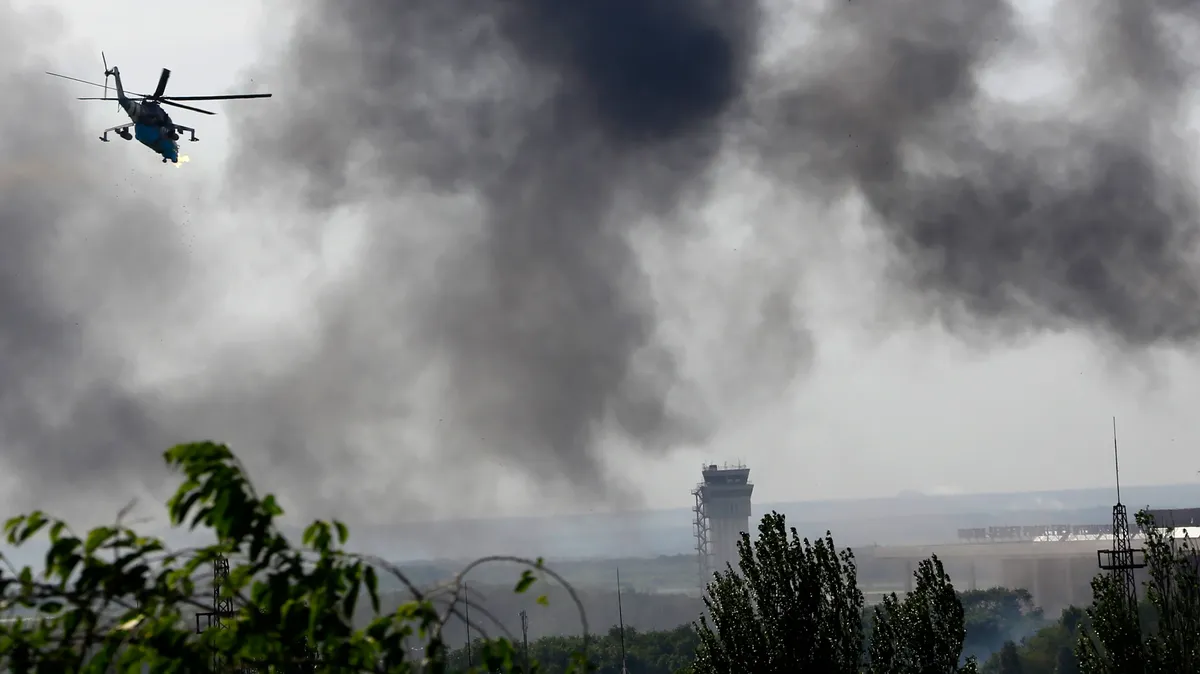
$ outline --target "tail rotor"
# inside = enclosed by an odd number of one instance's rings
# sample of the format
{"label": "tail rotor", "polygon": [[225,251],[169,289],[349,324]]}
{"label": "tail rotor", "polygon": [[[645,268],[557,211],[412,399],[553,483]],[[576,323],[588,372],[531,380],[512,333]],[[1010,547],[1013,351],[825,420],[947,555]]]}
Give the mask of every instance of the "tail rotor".
{"label": "tail rotor", "polygon": [[102,50],[102,62],[104,66],[104,73],[105,77],[104,82],[104,97],[107,98],[108,84],[109,78],[113,73],[113,71],[109,69],[104,52]]}

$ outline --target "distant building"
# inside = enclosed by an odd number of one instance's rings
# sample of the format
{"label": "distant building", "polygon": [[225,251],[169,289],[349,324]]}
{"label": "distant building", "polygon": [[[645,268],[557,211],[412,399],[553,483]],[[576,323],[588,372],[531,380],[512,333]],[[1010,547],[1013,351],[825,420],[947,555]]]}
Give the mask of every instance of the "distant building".
{"label": "distant building", "polygon": [[713,571],[724,570],[728,564],[737,569],[739,557],[737,545],[742,533],[750,533],[751,499],[754,485],[749,481],[749,468],[743,465],[721,466],[710,464],[702,469],[702,481],[693,492],[696,499],[695,514],[695,529],[702,583],[707,581]]}

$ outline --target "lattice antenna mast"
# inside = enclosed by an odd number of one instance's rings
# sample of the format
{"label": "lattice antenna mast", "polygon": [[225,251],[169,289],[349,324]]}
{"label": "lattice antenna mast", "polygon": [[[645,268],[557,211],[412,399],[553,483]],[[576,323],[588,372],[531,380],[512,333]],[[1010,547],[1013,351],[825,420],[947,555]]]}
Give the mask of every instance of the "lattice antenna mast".
{"label": "lattice antenna mast", "polygon": [[704,593],[711,578],[712,570],[712,556],[709,525],[703,490],[703,485],[699,485],[691,492],[695,499],[693,510],[693,531],[697,556],[698,584],[700,592]]}
{"label": "lattice antenna mast", "polygon": [[1133,549],[1127,510],[1120,498],[1119,477],[1119,458],[1116,428],[1116,421],[1114,416],[1113,423],[1114,466],[1116,479],[1117,501],[1113,508],[1113,549],[1098,551],[1098,562],[1101,569],[1112,573],[1123,589],[1130,614],[1136,621],[1138,614],[1137,585],[1134,570],[1146,567],[1144,548]]}
{"label": "lattice antenna mast", "polygon": [[[223,589],[229,577],[229,559],[223,556],[218,556],[213,560],[212,571],[212,611],[196,613],[196,633],[200,634],[209,629],[222,629],[226,627],[225,620],[233,617],[234,613],[232,597],[223,596]],[[225,668],[225,664],[221,654],[215,648],[212,655],[211,668],[213,673],[222,672]]]}

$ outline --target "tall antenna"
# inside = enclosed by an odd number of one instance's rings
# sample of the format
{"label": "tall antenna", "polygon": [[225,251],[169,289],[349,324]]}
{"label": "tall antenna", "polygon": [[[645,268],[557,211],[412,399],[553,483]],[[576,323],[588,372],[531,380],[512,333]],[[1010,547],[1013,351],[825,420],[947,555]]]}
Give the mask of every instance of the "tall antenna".
{"label": "tall antenna", "polygon": [[[1144,549],[1132,547],[1132,540],[1127,511],[1120,498],[1119,459],[1116,430],[1116,420],[1113,416],[1113,433],[1114,463],[1117,493],[1117,501],[1112,510],[1113,520],[1112,527],[1113,549],[1097,551],[1099,568],[1111,572],[1116,580],[1122,586],[1130,615],[1136,620],[1138,615],[1137,585],[1134,570],[1146,567]],[[1141,560],[1134,558],[1137,553],[1141,554]]]}
{"label": "tall antenna", "polygon": [[1116,487],[1117,504],[1121,504],[1119,469],[1119,459],[1117,437],[1116,419],[1115,416],[1112,418],[1113,438],[1114,460]]}
{"label": "tall antenna", "polygon": [[618,567],[616,571],[617,594],[618,604],[619,630],[622,670],[622,674],[628,674],[626,666],[626,651],[622,601],[621,587]]}

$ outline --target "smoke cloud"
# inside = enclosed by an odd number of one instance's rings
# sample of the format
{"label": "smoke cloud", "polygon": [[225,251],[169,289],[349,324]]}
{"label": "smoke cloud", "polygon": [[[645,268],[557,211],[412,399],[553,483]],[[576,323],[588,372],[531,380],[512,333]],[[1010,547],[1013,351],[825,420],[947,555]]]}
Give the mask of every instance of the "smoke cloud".
{"label": "smoke cloud", "polygon": [[900,253],[897,273],[935,302],[942,315],[960,329],[997,328],[1009,333],[1038,328],[1082,328],[1106,340],[1137,347],[1193,342],[1200,327],[1195,311],[1198,287],[1193,261],[1195,205],[1175,131],[1185,70],[1164,32],[1178,6],[1125,2],[1062,9],[1061,26],[1082,26],[1083,56],[1073,65],[1085,88],[1068,111],[1041,111],[1002,105],[980,87],[980,70],[1020,34],[1011,5],[991,0],[962,7],[954,3],[842,3],[821,20],[830,37],[824,61],[832,65],[756,100],[758,144],[768,170],[803,187],[852,189],[866,200]]}
{"label": "smoke cloud", "polygon": [[[424,295],[392,306],[391,325],[419,326],[404,348],[445,369],[446,410],[457,420],[439,438],[440,448],[469,456],[482,444],[542,477],[568,474],[579,488],[607,488],[597,444],[613,427],[644,449],[662,449],[705,440],[712,422],[682,372],[676,355],[657,338],[657,307],[629,234],[648,217],[683,229],[690,199],[704,196],[711,167],[722,148],[724,119],[741,100],[751,71],[759,17],[753,3],[608,1],[499,3],[483,11],[476,3],[454,0],[396,5],[368,3],[347,7],[317,2],[304,14],[285,60],[291,66],[273,86],[286,90],[290,108],[250,126],[241,184],[279,183],[278,166],[298,169],[311,204],[318,208],[351,201],[376,203],[362,275],[341,297],[403,293],[414,286],[414,268],[394,257],[417,227],[397,212],[390,196],[398,192],[464,195],[478,204],[478,214],[441,224],[473,231],[454,240],[453,256],[434,272]],[[354,178],[365,151],[375,176],[367,181]],[[387,187],[374,195],[358,185],[381,179]],[[323,322],[355,322],[363,317],[336,314]],[[351,58],[343,50],[351,43],[362,48]],[[770,314],[762,323],[789,322]],[[326,353],[347,346],[327,343]]]}
{"label": "smoke cloud", "polygon": [[[335,502],[385,496],[367,489],[347,495],[361,475],[401,485],[386,497],[410,508],[455,489],[494,496],[490,473],[502,467],[597,494],[618,495],[603,448],[615,439],[651,453],[705,442],[725,419],[724,401],[774,395],[807,365],[814,348],[795,298],[808,261],[797,243],[811,223],[797,215],[754,222],[744,273],[704,280],[697,306],[667,306],[636,243],[650,233],[680,252],[719,233],[702,216],[703,207],[722,191],[716,169],[736,163],[809,205],[860,199],[892,249],[886,272],[898,282],[889,299],[920,321],[939,320],[958,333],[997,337],[1073,328],[1126,348],[1190,345],[1200,332],[1190,169],[1176,137],[1193,65],[1181,57],[1179,32],[1194,31],[1194,3],[1130,1],[1062,6],[1058,46],[1073,86],[1058,105],[1013,103],[986,86],[987,74],[1040,50],[1020,13],[1002,0],[830,2],[811,10],[747,0],[358,0],[306,0],[279,59],[258,69],[256,82],[273,90],[277,104],[238,112],[229,192],[234,204],[296,203],[288,235],[313,247],[333,230],[352,230],[358,255],[351,273],[312,290],[311,340],[279,345],[290,356],[267,368],[232,346],[181,391],[145,390],[129,383],[120,342],[104,337],[114,314],[150,327],[174,320],[196,282],[194,260],[154,206],[107,189],[100,168],[64,170],[55,182],[0,183],[0,342],[0,418],[9,462],[33,485],[107,479],[177,439],[219,434],[312,487],[304,497]],[[46,115],[4,112],[0,152],[11,161],[70,166],[77,120],[58,92],[28,81],[42,67],[0,39],[3,84],[26,92]],[[722,315],[739,326],[719,332],[706,371],[663,331],[665,313]],[[105,256],[64,245],[81,221]],[[461,484],[428,484],[426,468],[461,466]],[[737,385],[712,396],[713,381]]]}
{"label": "smoke cloud", "polygon": [[[375,203],[368,270],[350,293],[411,286],[411,272],[391,258],[412,226],[396,209],[393,194],[459,195],[478,205],[477,219],[404,319],[424,326],[408,347],[448,365],[453,410],[464,426],[527,466],[565,472],[584,485],[601,474],[596,435],[610,421],[645,447],[701,442],[718,412],[701,404],[681,412],[671,405],[693,390],[655,328],[661,317],[645,268],[629,242],[648,222],[680,247],[705,233],[695,219],[695,206],[721,190],[712,180],[714,167],[727,160],[748,163],[767,180],[815,204],[861,198],[896,251],[888,266],[910,315],[941,321],[960,333],[1008,336],[1046,329],[1082,329],[1103,340],[1134,347],[1190,343],[1198,333],[1197,278],[1190,260],[1195,206],[1171,131],[1188,71],[1163,26],[1194,11],[1181,4],[1124,2],[1062,10],[1071,73],[1082,85],[1068,106],[1037,108],[1000,100],[982,84],[987,71],[1034,43],[1018,12],[1008,2],[830,2],[812,12],[748,1],[595,0],[478,3],[432,0],[405,2],[310,2],[304,9],[272,83],[289,96],[289,107],[258,119],[244,138],[248,149],[240,184],[302,184],[316,213],[342,203]],[[771,309],[742,337],[754,343],[784,342],[756,367],[749,358],[720,362],[726,370],[764,372],[763,361],[794,373],[811,352],[793,300],[800,273],[750,275],[724,298],[726,316],[753,295]],[[804,250],[768,248],[755,249],[788,266],[804,266]],[[760,242],[790,240],[767,228],[805,228],[799,216],[792,223],[763,223],[754,235]],[[768,43],[791,49],[784,58],[763,59]],[[780,35],[780,25],[793,26],[803,43]],[[762,382],[738,380],[746,396]]]}
{"label": "smoke cloud", "polygon": [[0,2],[0,81],[21,103],[0,110],[0,312],[0,441],[4,480],[13,482],[13,490],[49,500],[66,495],[84,500],[120,485],[129,488],[129,465],[147,465],[133,473],[135,479],[153,472],[162,449],[178,440],[157,419],[152,406],[128,385],[127,354],[110,338],[113,321],[126,321],[134,329],[166,321],[172,309],[189,296],[178,280],[186,277],[190,262],[175,236],[161,226],[165,214],[155,203],[130,194],[134,185],[100,166],[83,166],[77,157],[83,131],[75,108],[43,80],[46,62],[20,48],[25,39],[55,42],[38,30],[55,25],[47,16],[25,17]]}

